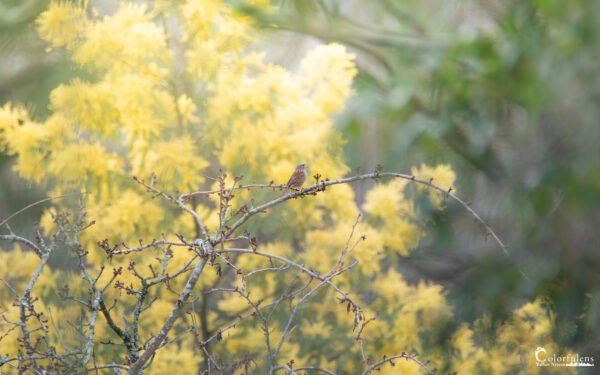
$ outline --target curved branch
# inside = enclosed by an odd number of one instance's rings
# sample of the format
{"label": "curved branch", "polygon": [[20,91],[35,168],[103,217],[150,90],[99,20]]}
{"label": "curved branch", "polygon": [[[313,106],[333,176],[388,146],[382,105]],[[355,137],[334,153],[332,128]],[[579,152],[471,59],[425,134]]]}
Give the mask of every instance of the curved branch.
{"label": "curved branch", "polygon": [[4,240],[12,242],[19,242],[24,244],[31,248],[36,254],[40,259],[43,256],[44,252],[35,244],[31,241],[25,238],[15,235],[12,234],[8,235],[0,235],[0,240]]}
{"label": "curved branch", "polygon": [[[412,175],[392,172],[374,172],[371,173],[333,180],[323,180],[298,191],[288,194],[282,196],[249,210],[223,234],[218,235],[213,239],[213,243],[218,243],[226,239],[232,234],[251,217],[283,202],[291,199],[306,195],[314,195],[325,190],[330,186],[349,183],[362,180],[388,178],[398,178],[426,186],[434,190],[437,190],[461,205],[484,227],[486,231],[495,241],[506,255],[511,256],[503,242],[487,222],[462,199],[457,196],[453,193],[451,188],[444,188],[429,181],[420,179]],[[195,193],[188,193],[183,196],[188,196]],[[248,187],[240,187],[239,189]]]}
{"label": "curved branch", "polygon": [[53,200],[75,195],[79,195],[90,194],[87,192],[80,192],[76,193],[66,194],[63,195],[52,197],[45,198],[30,204],[19,210],[10,215],[0,223],[0,228],[10,220],[21,213],[37,205]]}
{"label": "curved branch", "polygon": [[288,375],[289,374],[294,374],[298,371],[312,371],[321,372],[330,375],[338,375],[334,372],[320,367],[314,366],[305,366],[296,368],[292,368],[287,365],[281,365],[274,368],[272,372],[276,372],[280,370],[286,370]]}
{"label": "curved branch", "polygon": [[363,373],[363,375],[368,375],[375,371],[381,370],[378,368],[387,362],[393,363],[391,362],[395,359],[401,359],[403,358],[407,360],[411,360],[419,365],[425,369],[428,373],[432,374],[435,372],[433,369],[429,368],[428,363],[421,361],[415,357],[417,355],[409,355],[405,353],[401,353],[403,354],[396,355],[389,357],[387,357],[375,363],[367,368]]}

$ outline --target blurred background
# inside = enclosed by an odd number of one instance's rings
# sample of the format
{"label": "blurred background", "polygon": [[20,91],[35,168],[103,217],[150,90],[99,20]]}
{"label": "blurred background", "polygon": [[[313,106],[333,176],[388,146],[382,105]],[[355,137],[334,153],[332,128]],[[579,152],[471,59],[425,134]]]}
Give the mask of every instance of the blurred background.
{"label": "blurred background", "polygon": [[[420,210],[429,222],[429,234],[409,257],[393,259],[408,280],[428,279],[446,286],[457,322],[472,321],[486,313],[496,322],[504,320],[514,308],[536,297],[542,297],[555,313],[558,343],[600,359],[600,122],[600,1],[511,0],[435,1],[429,0],[325,1],[287,0],[273,2],[275,11],[265,14],[232,0],[231,4],[257,20],[266,38],[257,48],[268,51],[267,59],[293,69],[308,48],[323,42],[337,42],[348,46],[357,57],[360,73],[355,82],[356,95],[337,119],[337,127],[346,140],[346,159],[353,173],[370,172],[380,163],[386,171],[410,172],[412,165],[450,163],[456,172],[458,195],[469,201],[500,235],[511,254],[508,258],[461,207],[450,204],[445,212],[432,211],[424,202]],[[25,103],[33,117],[45,118],[50,90],[76,73],[76,67],[70,66],[60,50],[48,54],[36,34],[34,20],[49,2],[38,0],[0,0],[0,103],[13,102]],[[0,154],[0,219],[44,196],[44,187],[25,183],[12,172],[10,158]],[[39,206],[14,219],[13,224],[23,235],[31,231],[44,206]],[[357,200],[362,201],[369,184],[357,185]]]}

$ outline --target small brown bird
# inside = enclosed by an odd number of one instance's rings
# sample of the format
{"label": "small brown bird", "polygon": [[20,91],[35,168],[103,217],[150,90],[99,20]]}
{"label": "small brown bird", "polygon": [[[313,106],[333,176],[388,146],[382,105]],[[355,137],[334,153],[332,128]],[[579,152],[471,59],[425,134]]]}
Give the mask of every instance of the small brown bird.
{"label": "small brown bird", "polygon": [[306,181],[308,176],[307,171],[306,164],[299,164],[289,179],[286,186],[284,193],[285,194],[291,189],[296,190],[300,189]]}

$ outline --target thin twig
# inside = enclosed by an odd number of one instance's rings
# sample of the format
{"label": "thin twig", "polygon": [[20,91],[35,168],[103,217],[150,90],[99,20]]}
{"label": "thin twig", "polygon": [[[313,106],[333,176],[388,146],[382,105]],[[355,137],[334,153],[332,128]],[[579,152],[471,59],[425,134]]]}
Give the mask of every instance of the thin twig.
{"label": "thin twig", "polygon": [[375,172],[334,180],[325,180],[316,183],[301,190],[284,195],[247,211],[242,217],[229,227],[226,232],[215,236],[212,243],[218,243],[227,239],[242,225],[251,217],[285,201],[299,197],[309,195],[314,195],[325,190],[327,187],[340,184],[344,184],[362,180],[388,178],[398,178],[426,186],[434,190],[439,191],[458,203],[470,213],[478,222],[482,224],[487,232],[495,241],[506,255],[511,256],[503,242],[487,222],[473,209],[462,199],[455,195],[452,191],[451,187],[445,188],[432,183],[431,181],[423,180],[407,174],[391,172]]}
{"label": "thin twig", "polygon": [[373,371],[378,371],[382,365],[388,362],[392,363],[393,360],[398,359],[403,359],[410,360],[416,363],[426,370],[428,373],[433,374],[435,370],[429,368],[428,364],[416,358],[418,356],[411,354],[401,353],[403,354],[395,355],[390,357],[386,357],[383,359],[369,366],[363,373],[363,375],[368,375],[373,373]]}
{"label": "thin twig", "polygon": [[43,254],[43,252],[41,248],[31,241],[27,239],[13,234],[8,234],[10,235],[0,235],[0,240],[10,241],[11,242],[19,242],[24,244],[31,248],[35,252],[37,256],[41,258]]}
{"label": "thin twig", "polygon": [[66,194],[58,196],[45,198],[30,204],[19,210],[15,212],[9,216],[1,222],[0,223],[0,228],[4,225],[10,220],[21,213],[35,206],[52,200],[64,198],[70,196],[77,195],[90,194],[87,192],[77,192],[79,193],[74,193]]}

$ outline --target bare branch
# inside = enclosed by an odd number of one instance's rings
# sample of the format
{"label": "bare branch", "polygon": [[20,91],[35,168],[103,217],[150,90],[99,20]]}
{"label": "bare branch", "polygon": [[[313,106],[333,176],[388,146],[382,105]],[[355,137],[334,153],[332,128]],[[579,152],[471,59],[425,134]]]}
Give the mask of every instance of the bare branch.
{"label": "bare branch", "polygon": [[84,366],[90,361],[93,351],[94,338],[95,334],[96,319],[98,314],[100,301],[101,297],[101,292],[96,289],[93,300],[90,307],[91,311],[91,315],[88,326],[89,331],[85,346],[83,350],[83,357],[81,361]]}
{"label": "bare branch", "polygon": [[[470,213],[478,222],[482,224],[487,232],[495,241],[506,255],[510,255],[504,244],[499,237],[487,222],[463,200],[454,194],[450,187],[446,188],[434,184],[430,181],[419,179],[412,175],[390,172],[375,172],[366,174],[334,180],[324,180],[316,183],[301,190],[284,195],[247,211],[244,215],[233,224],[229,228],[226,232],[215,236],[212,242],[216,244],[227,239],[242,225],[253,216],[290,199],[308,195],[315,195],[320,192],[325,191],[327,187],[342,184],[371,179],[392,178],[398,178],[426,186],[434,190],[439,191],[458,203]],[[182,196],[187,196],[191,193]]]}
{"label": "bare branch", "polygon": [[172,196],[165,193],[157,189],[153,186],[148,184],[143,180],[135,176],[133,176],[134,181],[146,188],[148,192],[152,192],[153,194],[161,196],[167,200],[179,206],[183,210],[189,213],[193,217],[196,222],[197,226],[201,231],[205,239],[208,239],[209,235],[198,214],[193,210],[185,205],[184,200],[181,196],[176,199]]}
{"label": "bare branch", "polygon": [[0,228],[4,225],[10,220],[21,213],[35,206],[52,200],[59,199],[71,196],[78,195],[80,196],[86,194],[90,194],[87,192],[80,192],[76,193],[66,194],[63,195],[52,197],[45,198],[30,204],[19,210],[15,212],[9,216],[1,222],[0,223]]}
{"label": "bare branch", "polygon": [[[243,185],[241,184],[228,189],[229,191],[242,190],[266,189],[265,188],[276,190],[282,190],[286,188],[286,184],[249,184]],[[192,197],[202,195],[220,194],[223,191],[220,189],[215,190],[197,191],[181,195],[181,198],[186,200]]]}
{"label": "bare branch", "polygon": [[13,234],[8,234],[10,235],[0,235],[0,240],[4,240],[12,242],[19,242],[24,244],[31,248],[35,252],[37,256],[41,258],[43,254],[43,252],[41,248],[31,241],[27,239]]}
{"label": "bare branch", "polygon": [[[342,295],[342,299],[357,306],[352,300],[350,296],[336,285],[331,282],[329,278],[331,275],[322,276],[297,263],[286,258],[276,255],[248,249],[232,248],[223,248],[225,249],[214,250],[219,253],[240,253],[251,254],[264,257],[271,259],[280,261],[290,266],[298,269],[312,278],[317,279],[330,286],[340,294]],[[203,341],[204,345],[222,336],[222,333],[230,329],[235,326],[241,321],[251,316],[254,316],[254,311],[243,316],[239,317],[225,326],[219,329],[214,335]],[[263,309],[271,306],[278,305],[281,301],[277,299],[276,301],[268,304],[262,305]],[[338,272],[343,272],[354,267],[357,263],[354,263]],[[303,291],[307,287],[302,287],[299,291]],[[359,309],[356,313],[360,313]],[[355,324],[357,319],[355,316]],[[293,293],[294,295],[298,293]]]}
{"label": "bare branch", "polygon": [[294,374],[298,371],[311,371],[322,372],[329,375],[338,375],[334,372],[320,367],[314,366],[306,366],[298,367],[293,369],[291,368],[287,365],[279,365],[272,370],[275,372],[280,370],[284,370],[287,371],[287,374]]}
{"label": "bare branch", "polygon": [[87,373],[103,369],[119,369],[128,370],[128,367],[123,365],[117,364],[107,364],[103,365],[99,365],[89,368],[86,369],[86,373]]}
{"label": "bare branch", "polygon": [[206,258],[201,258],[196,265],[184,288],[157,336],[153,339],[139,359],[132,364],[128,371],[128,374],[133,375],[137,375],[146,363],[151,359],[162,344],[172,327],[182,308],[189,298],[195,285],[201,274],[206,263]]}
{"label": "bare branch", "polygon": [[[23,336],[23,341],[27,355],[31,357],[31,361],[35,369],[37,369],[36,359],[32,357],[35,354],[34,346],[31,340],[31,335],[32,331],[27,328],[27,321],[31,314],[34,314],[33,302],[31,295],[33,289],[41,273],[47,262],[53,247],[49,247],[43,252],[39,262],[26,288],[19,301],[19,312],[20,322],[18,323],[21,329]],[[25,361],[20,360],[19,363],[19,368],[21,368]]]}
{"label": "bare branch", "polygon": [[112,255],[122,255],[134,252],[139,252],[148,248],[162,246],[160,245],[183,246],[191,246],[193,245],[183,242],[177,242],[165,240],[153,240],[152,242],[135,247],[131,248],[124,245],[126,244],[120,244],[123,248],[120,250],[114,250],[109,253]]}
{"label": "bare branch", "polygon": [[385,357],[381,360],[373,364],[366,369],[363,373],[363,375],[368,375],[374,373],[374,371],[379,371],[382,365],[389,362],[392,366],[395,359],[404,359],[412,361],[416,363],[424,369],[431,374],[436,372],[428,366],[428,363],[418,360],[416,354],[411,354],[401,353],[403,354],[396,355],[389,357]]}

